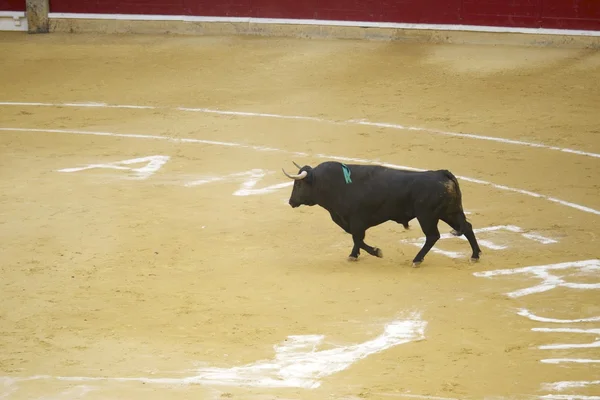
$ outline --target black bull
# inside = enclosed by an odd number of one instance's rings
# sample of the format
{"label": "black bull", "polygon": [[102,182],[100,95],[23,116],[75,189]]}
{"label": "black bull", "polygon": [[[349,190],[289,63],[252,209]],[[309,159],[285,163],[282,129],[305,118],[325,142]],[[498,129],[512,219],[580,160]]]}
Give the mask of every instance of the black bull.
{"label": "black bull", "polygon": [[453,229],[452,233],[457,236],[464,235],[468,240],[472,250],[471,261],[478,261],[481,252],[471,225],[466,219],[462,205],[462,196],[457,179],[452,173],[446,170],[425,171],[419,172],[394,169],[382,166],[347,164],[329,161],[322,163],[315,167],[295,165],[300,169],[297,175],[291,175],[283,171],[286,176],[295,180],[289,203],[294,208],[304,205],[309,206],[319,205],[329,212],[333,221],[352,236],[354,245],[349,257],[350,260],[357,260],[361,249],[374,256],[383,257],[380,248],[367,245],[364,241],[366,230],[390,220],[401,224],[408,230],[410,220],[416,217],[427,239],[413,261],[413,266],[418,266],[440,237],[437,221],[442,220]]}

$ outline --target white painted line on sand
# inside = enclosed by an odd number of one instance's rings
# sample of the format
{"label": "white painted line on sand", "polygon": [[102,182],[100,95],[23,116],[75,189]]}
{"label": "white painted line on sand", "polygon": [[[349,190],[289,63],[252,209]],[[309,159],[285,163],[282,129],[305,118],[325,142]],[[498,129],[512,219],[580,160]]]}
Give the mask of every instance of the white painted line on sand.
{"label": "white painted line on sand", "polygon": [[[142,180],[148,178],[161,168],[170,158],[170,156],[160,155],[151,156],[138,158],[103,164],[90,164],[82,167],[66,168],[56,170],[59,172],[77,172],[90,169],[97,169],[99,168],[108,169],[127,170],[135,173],[134,179],[138,179]],[[135,168],[126,167],[122,165],[129,165],[142,163],[147,162],[143,167]]]}
{"label": "white painted line on sand", "polygon": [[213,177],[205,178],[188,182],[183,185],[189,187],[193,187],[215,182],[229,180],[227,179],[232,179],[246,177],[262,177],[266,175],[266,173],[259,169],[252,170],[238,173],[233,173],[228,175],[217,177]]}
{"label": "white painted line on sand", "polygon": [[243,196],[267,194],[286,187],[292,186],[294,182],[286,182],[272,185],[261,188],[255,188],[256,184],[268,174],[273,172],[260,169],[253,169],[253,170],[216,177],[205,178],[185,183],[184,186],[189,187],[194,187],[210,183],[226,181],[230,180],[245,179],[242,183],[240,188],[233,193],[234,196]]}
{"label": "white painted line on sand", "polygon": [[[258,151],[275,151],[292,155],[299,155],[310,156],[310,154],[290,151],[259,146],[246,145],[238,143],[215,141],[210,140],[194,139],[174,138],[166,136],[134,134],[121,134],[106,132],[58,129],[40,129],[0,127],[0,131],[15,132],[36,132],[61,133],[103,136],[129,138],[162,140],[181,143],[191,143],[215,145],[250,149]],[[478,179],[457,175],[457,178],[469,182],[493,187],[502,190],[526,195],[532,197],[543,199],[568,207],[596,215],[600,215],[600,211],[589,207],[569,202],[552,197],[524,190],[509,187]],[[417,171],[423,171],[423,169],[381,162],[374,160],[336,156],[331,155],[317,154],[315,157],[323,159],[365,163],[376,165],[381,165],[393,168]]]}
{"label": "white painted line on sand", "polygon": [[333,121],[327,121],[323,119],[315,117],[297,116],[282,115],[269,113],[242,112],[236,111],[218,110],[206,108],[199,108],[179,107],[174,108],[180,111],[184,111],[206,113],[221,115],[234,116],[259,117],[280,119],[301,120],[320,122],[335,122]]}
{"label": "white painted line on sand", "polygon": [[[446,256],[453,259],[462,258],[466,253],[462,252],[458,252],[446,250],[434,247],[430,251],[434,253]],[[400,243],[410,244],[416,247],[421,248],[424,244],[426,240],[423,236],[419,238],[411,239],[406,239],[400,240]],[[508,247],[502,246],[498,246],[491,242],[486,240],[478,239],[480,246],[496,250],[506,249]],[[439,239],[445,239],[456,238],[454,235],[448,234],[442,234]],[[463,237],[460,237],[456,239],[463,239]]]}
{"label": "white painted line on sand", "polygon": [[600,359],[585,359],[565,358],[554,358],[550,359],[545,359],[539,360],[543,363],[553,364],[566,363],[600,363]]}
{"label": "white painted line on sand", "polygon": [[553,350],[576,349],[595,349],[596,347],[600,347],[600,341],[590,343],[571,343],[551,344],[547,344],[539,346],[538,345],[538,349],[543,350]]}
{"label": "white painted line on sand", "polygon": [[[152,106],[127,105],[110,105],[103,103],[97,103],[91,102],[89,103],[61,103],[61,106],[68,107],[80,107],[103,108],[113,108],[134,109],[156,109],[156,107]],[[47,103],[36,103],[37,106],[43,106],[47,105]]]}
{"label": "white painted line on sand", "polygon": [[549,383],[544,384],[543,386],[545,390],[552,390],[561,391],[570,389],[575,388],[581,388],[596,385],[600,385],[600,380],[596,380],[592,381],[564,381]]}
{"label": "white painted line on sand", "polygon": [[[19,128],[0,128],[0,131],[29,132],[60,133],[99,136],[103,136],[124,138],[145,139],[161,140],[178,143],[189,143],[213,145],[231,147],[245,148],[260,151],[268,151],[273,149],[262,146],[258,146],[246,145],[238,143],[218,141],[187,138],[177,138],[155,135],[133,134],[121,134],[109,132],[88,131],[82,130],[52,129],[41,129]],[[287,153],[296,154],[296,153],[287,152]],[[280,152],[284,150],[276,150]]]}
{"label": "white painted line on sand", "polygon": [[[577,333],[592,334],[596,334],[600,335],[600,329],[596,329],[592,328],[592,329],[569,328],[531,328],[532,331],[552,333]],[[577,322],[581,322],[581,319],[580,321]]]}
{"label": "white painted line on sand", "polygon": [[[478,240],[480,246],[490,249],[495,250],[504,250],[508,248],[508,246],[500,245],[498,245],[488,240],[482,239]],[[462,236],[458,238],[465,241],[467,241],[467,239]]]}
{"label": "white painted line on sand", "polygon": [[576,261],[572,261],[560,263],[544,265],[523,267],[511,269],[505,269],[477,272],[475,274],[476,276],[489,277],[505,275],[512,275],[524,273],[528,273],[545,276],[545,273],[550,270],[562,270],[574,268],[578,268],[584,273],[592,273],[600,270],[600,259],[589,259],[591,260]]}
{"label": "white painted line on sand", "polygon": [[536,241],[542,244],[549,244],[558,243],[558,241],[538,234],[532,233],[523,233],[522,236],[529,239]]}
{"label": "white painted line on sand", "polygon": [[550,394],[548,395],[544,395],[539,397],[540,399],[549,400],[600,400],[600,396],[575,395],[558,395]]}
{"label": "white painted line on sand", "polygon": [[600,321],[600,316],[594,317],[575,319],[558,319],[542,317],[536,315],[532,313],[528,310],[523,308],[524,309],[520,309],[517,313],[518,315],[526,317],[531,320],[541,322],[556,323],[567,324],[589,322],[595,322]]}
{"label": "white painted line on sand", "polygon": [[484,135],[453,132],[427,128],[419,127],[406,126],[398,124],[373,122],[362,120],[348,120],[344,123],[353,124],[355,123],[360,125],[392,129],[413,131],[426,132],[446,136],[458,137],[472,139],[496,142],[506,144],[510,144],[558,151],[591,157],[600,158],[600,154],[566,148],[562,148],[538,143],[529,142],[518,140],[495,137]]}
{"label": "white painted line on sand", "polygon": [[0,106],[36,106],[59,107],[86,107],[136,109],[165,109],[192,112],[196,112],[230,116],[255,117],[310,121],[328,123],[342,125],[357,125],[399,130],[407,130],[446,136],[488,141],[544,149],[597,158],[600,158],[600,154],[573,149],[511,139],[502,138],[484,135],[453,132],[391,123],[373,122],[362,119],[358,120],[354,119],[338,121],[315,117],[287,115],[268,113],[234,111],[205,108],[181,107],[140,106],[136,105],[119,105],[96,102],[84,103],[53,103],[31,102],[0,102]]}
{"label": "white painted line on sand", "polygon": [[260,361],[239,367],[225,368],[202,368],[196,371],[196,375],[183,378],[164,378],[138,377],[134,378],[106,377],[62,377],[42,376],[38,379],[56,379],[64,381],[77,381],[81,382],[105,380],[123,382],[141,382],[159,384],[194,384],[278,388],[300,388],[313,389],[319,387],[323,378],[347,369],[352,364],[369,356],[399,345],[424,339],[427,322],[423,321],[419,313],[413,313],[408,319],[395,321],[386,325],[382,334],[366,342],[345,346],[341,345],[327,350],[318,350],[318,346],[323,344],[324,335],[292,335],[279,345],[274,346],[275,356],[272,360]]}
{"label": "white painted line on sand", "polygon": [[569,269],[578,269],[580,274],[586,274],[596,276],[600,270],[600,260],[594,259],[581,261],[560,263],[556,264],[534,266],[512,269],[505,269],[479,272],[475,272],[473,276],[490,278],[496,276],[501,276],[523,274],[530,274],[543,281],[541,284],[505,294],[510,297],[520,297],[536,293],[545,292],[560,287],[565,287],[573,289],[600,289],[600,283],[590,283],[568,282],[563,279],[563,277],[550,273],[550,271],[557,271]]}
{"label": "white painted line on sand", "polygon": [[374,395],[381,396],[399,398],[414,398],[418,399],[439,400],[459,400],[455,398],[441,397],[437,396],[421,395],[409,393],[374,393]]}
{"label": "white painted line on sand", "polygon": [[578,344],[561,344],[541,345],[537,347],[540,349],[568,349],[591,348],[600,348],[600,341],[595,341],[597,342]]}
{"label": "white painted line on sand", "polygon": [[499,225],[495,226],[479,228],[472,230],[476,233],[496,231],[501,230],[505,230],[510,232],[519,233],[524,237],[538,242],[542,244],[549,244],[558,243],[558,241],[554,239],[546,237],[542,235],[534,233],[525,233],[523,228],[513,225]]}
{"label": "white painted line on sand", "polygon": [[[523,229],[517,226],[511,225],[500,225],[473,229],[476,234],[488,232],[492,232],[501,230],[505,230],[510,232],[519,233],[525,238],[536,241],[542,244],[548,244],[557,243],[557,241],[553,239],[545,237],[541,235],[532,233],[523,233]],[[508,248],[508,246],[497,244],[489,240],[483,239],[478,239],[480,246],[493,250],[504,250]],[[417,247],[422,247],[426,240],[425,236],[417,238],[405,239],[399,241],[402,243],[411,244]],[[450,258],[459,258],[463,256],[463,253],[442,250],[436,248],[432,248],[432,252],[444,255]],[[440,234],[440,240],[456,239],[466,241],[468,240],[463,236],[457,237],[449,233]]]}
{"label": "white painted line on sand", "polygon": [[[592,334],[596,335],[600,334],[600,329],[591,329],[569,328],[532,328],[531,330],[536,332],[557,333],[573,333]],[[600,341],[597,340],[596,342],[584,344],[560,344],[546,345],[538,346],[539,349],[559,349],[582,348],[595,348],[600,347]]]}
{"label": "white painted line on sand", "polygon": [[210,183],[218,182],[226,180],[226,177],[211,177],[213,178],[209,178],[201,179],[185,183],[184,186],[187,187],[193,187],[202,185]]}
{"label": "white painted line on sand", "polygon": [[247,181],[242,184],[242,188],[233,193],[234,196],[245,196],[263,194],[271,193],[276,190],[292,186],[294,182],[288,182],[277,184],[272,185],[261,188],[254,189],[254,187],[258,181],[258,179],[253,179]]}

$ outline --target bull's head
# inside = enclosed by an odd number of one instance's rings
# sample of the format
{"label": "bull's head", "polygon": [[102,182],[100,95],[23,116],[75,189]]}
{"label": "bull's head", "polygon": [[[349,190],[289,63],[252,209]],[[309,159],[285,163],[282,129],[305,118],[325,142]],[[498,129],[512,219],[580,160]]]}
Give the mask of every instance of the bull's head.
{"label": "bull's head", "polygon": [[313,206],[316,204],[313,193],[313,187],[314,179],[312,167],[308,166],[300,167],[297,163],[293,162],[296,167],[300,169],[297,175],[288,174],[285,170],[282,169],[283,173],[289,178],[294,180],[294,186],[289,201],[290,206],[294,208],[298,207],[302,205]]}

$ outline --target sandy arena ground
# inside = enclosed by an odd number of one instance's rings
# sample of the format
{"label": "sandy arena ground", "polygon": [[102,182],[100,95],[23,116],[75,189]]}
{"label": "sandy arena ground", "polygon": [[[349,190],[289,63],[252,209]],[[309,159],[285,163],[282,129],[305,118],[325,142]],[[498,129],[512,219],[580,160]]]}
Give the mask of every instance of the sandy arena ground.
{"label": "sandy arena ground", "polygon": [[[600,264],[592,260],[586,268],[553,271],[548,279],[528,273],[487,277],[475,273],[598,259],[600,208],[600,55],[597,51],[496,46],[422,45],[381,42],[219,37],[175,37],[0,33],[0,399],[279,399],[516,399],[575,394],[598,397],[600,317]],[[470,264],[468,243],[457,238],[440,241],[419,269],[410,268],[418,247],[404,241],[423,236],[416,219],[408,232],[392,221],[368,231],[366,242],[383,249],[383,260],[363,254],[357,264],[346,261],[352,242],[320,207],[292,209],[287,204],[291,189],[280,168],[295,172],[292,162],[313,165],[336,156],[428,169],[446,168],[461,177],[483,180],[491,184],[460,178],[466,209],[475,228],[512,225],[523,230],[478,232],[479,241],[488,241],[480,263]],[[424,339],[377,348],[386,324],[411,318],[413,311],[425,322]],[[129,160],[157,155],[154,169],[145,162],[67,172],[58,170]],[[325,335],[322,344],[291,349],[289,335]],[[281,344],[292,360],[285,370],[273,347]],[[562,276],[572,287],[553,287],[552,276]],[[211,377],[192,380],[210,368],[222,368]],[[580,388],[549,383],[584,380]],[[141,107],[80,106],[91,102]],[[260,371],[252,365],[271,362],[272,371]],[[368,340],[375,349],[360,353]],[[545,282],[544,293],[530,290]],[[440,221],[441,233],[451,229]],[[515,297],[506,294],[529,288]]]}

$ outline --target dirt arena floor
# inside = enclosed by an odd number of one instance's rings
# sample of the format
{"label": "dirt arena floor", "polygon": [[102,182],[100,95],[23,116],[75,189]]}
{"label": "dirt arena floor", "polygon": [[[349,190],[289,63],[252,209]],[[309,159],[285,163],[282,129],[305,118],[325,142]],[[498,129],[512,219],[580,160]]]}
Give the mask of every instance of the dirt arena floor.
{"label": "dirt arena floor", "polygon": [[[0,33],[0,399],[59,399],[307,399],[598,399],[600,394],[600,254],[598,248],[600,213],[600,52],[591,50],[459,45],[424,45],[380,42],[222,37],[175,37]],[[320,207],[292,209],[287,203],[292,188],[280,168],[296,173],[292,162],[313,165],[336,158],[348,163],[385,163],[424,169],[448,168],[459,177],[464,203],[484,250],[480,263],[470,263],[468,242],[457,238],[441,239],[419,268],[410,267],[422,233],[415,219],[408,231],[392,221],[367,231],[366,242],[383,249],[382,260],[363,253],[356,264],[346,261],[353,242]],[[446,235],[451,229],[440,221],[440,231]]]}

